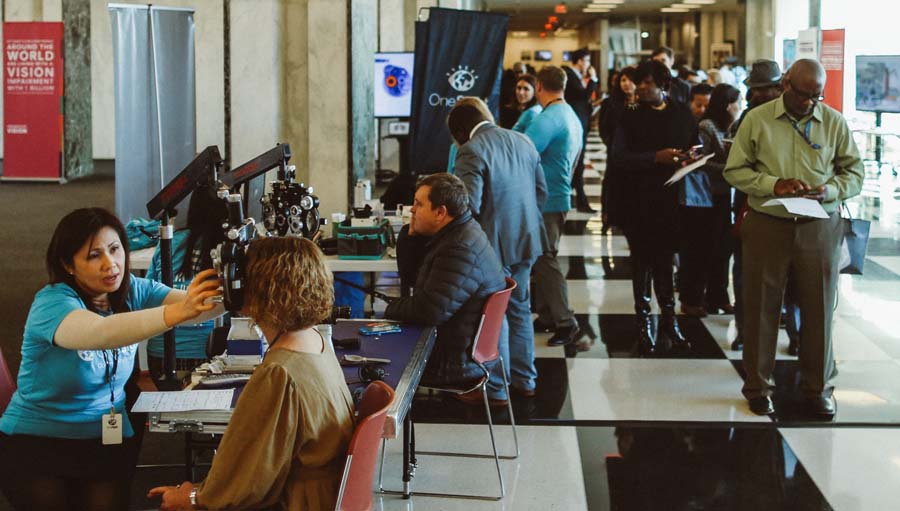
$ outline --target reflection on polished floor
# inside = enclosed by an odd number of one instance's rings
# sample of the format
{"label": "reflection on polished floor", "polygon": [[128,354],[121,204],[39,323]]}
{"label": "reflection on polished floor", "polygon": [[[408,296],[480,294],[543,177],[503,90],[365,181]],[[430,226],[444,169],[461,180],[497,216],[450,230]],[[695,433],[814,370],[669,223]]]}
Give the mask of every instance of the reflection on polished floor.
{"label": "reflection on polished floor", "polygon": [[[568,279],[570,300],[581,325],[594,341],[589,351],[545,346],[549,334],[537,334],[535,340],[539,378],[536,398],[512,400],[524,455],[518,460],[501,462],[510,496],[498,503],[415,497],[408,501],[393,497],[381,498],[380,509],[651,510],[897,510],[895,487],[900,475],[900,183],[888,171],[879,175],[869,167],[864,194],[848,204],[855,215],[874,221],[864,276],[842,275],[834,328],[838,414],[832,423],[817,422],[804,415],[799,406],[797,358],[787,354],[787,335],[780,333],[777,368],[776,419],[751,415],[740,393],[742,380],[741,353],[729,349],[735,334],[733,315],[682,319],[682,328],[694,348],[650,360],[635,357],[628,245],[619,233],[602,233],[599,215],[570,214],[560,249]],[[442,447],[488,441],[484,413],[445,398],[421,395],[413,406],[418,444]],[[491,492],[495,483],[490,460],[462,461],[422,457],[412,487],[428,490]],[[589,146],[588,195],[598,194],[605,153],[595,137]],[[391,442],[387,462],[399,456],[399,442]],[[386,473],[386,481],[400,481],[395,468]],[[505,411],[497,410],[495,420],[508,425]],[[498,438],[509,436],[505,427]]]}

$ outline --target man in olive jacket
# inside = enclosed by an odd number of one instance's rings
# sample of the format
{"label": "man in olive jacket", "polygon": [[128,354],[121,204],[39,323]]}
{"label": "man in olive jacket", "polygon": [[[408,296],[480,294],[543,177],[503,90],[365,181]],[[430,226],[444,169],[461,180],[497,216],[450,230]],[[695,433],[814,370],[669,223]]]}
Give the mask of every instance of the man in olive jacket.
{"label": "man in olive jacket", "polygon": [[[425,178],[416,189],[409,232],[413,236],[430,236],[425,256],[418,270],[413,296],[400,298],[390,303],[385,312],[385,317],[408,322],[437,326],[437,339],[422,380],[423,385],[474,383],[484,373],[471,358],[471,347],[479,327],[484,302],[492,294],[505,288],[505,275],[499,259],[478,222],[474,220],[469,210],[469,198],[464,184],[460,179],[450,174],[440,173]],[[489,390],[491,405],[506,405],[505,389]],[[480,392],[462,396],[461,400],[481,404],[481,397]]]}

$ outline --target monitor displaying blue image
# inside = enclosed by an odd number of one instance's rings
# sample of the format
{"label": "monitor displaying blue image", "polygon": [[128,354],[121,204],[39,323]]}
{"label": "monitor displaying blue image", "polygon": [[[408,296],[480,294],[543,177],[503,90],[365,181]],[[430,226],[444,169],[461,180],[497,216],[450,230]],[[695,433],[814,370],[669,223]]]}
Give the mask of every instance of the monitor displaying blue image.
{"label": "monitor displaying blue image", "polygon": [[861,56],[856,58],[856,109],[862,111],[900,113],[900,55],[880,56]]}
{"label": "monitor displaying blue image", "polygon": [[398,118],[409,117],[411,112],[414,54],[410,52],[402,53],[375,53],[375,68],[374,107],[375,117],[390,118]]}

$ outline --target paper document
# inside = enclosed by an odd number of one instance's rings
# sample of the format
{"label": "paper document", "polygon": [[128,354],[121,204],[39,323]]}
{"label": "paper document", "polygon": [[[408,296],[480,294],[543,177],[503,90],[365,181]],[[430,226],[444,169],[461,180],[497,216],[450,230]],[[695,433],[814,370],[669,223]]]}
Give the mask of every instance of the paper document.
{"label": "paper document", "polygon": [[665,183],[666,186],[670,185],[680,180],[689,173],[696,169],[701,167],[706,164],[707,161],[715,155],[713,153],[708,155],[704,156],[692,163],[677,170]]}
{"label": "paper document", "polygon": [[819,218],[829,218],[828,214],[817,200],[795,197],[779,198],[770,200],[764,203],[763,206],[773,206],[782,205],[789,213],[800,216]]}
{"label": "paper document", "polygon": [[169,391],[165,392],[142,392],[132,409],[132,413],[175,412],[202,410],[230,410],[234,393],[234,389],[216,390]]}

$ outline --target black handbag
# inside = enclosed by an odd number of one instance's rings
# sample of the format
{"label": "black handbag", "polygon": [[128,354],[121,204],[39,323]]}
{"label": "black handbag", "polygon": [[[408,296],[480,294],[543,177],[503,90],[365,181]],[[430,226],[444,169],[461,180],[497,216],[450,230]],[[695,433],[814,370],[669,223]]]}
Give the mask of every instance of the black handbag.
{"label": "black handbag", "polygon": [[857,219],[852,218],[846,205],[842,205],[847,214],[847,218],[842,218],[844,233],[842,245],[842,261],[840,273],[858,275],[862,275],[865,262],[870,230],[871,222],[867,220]]}

